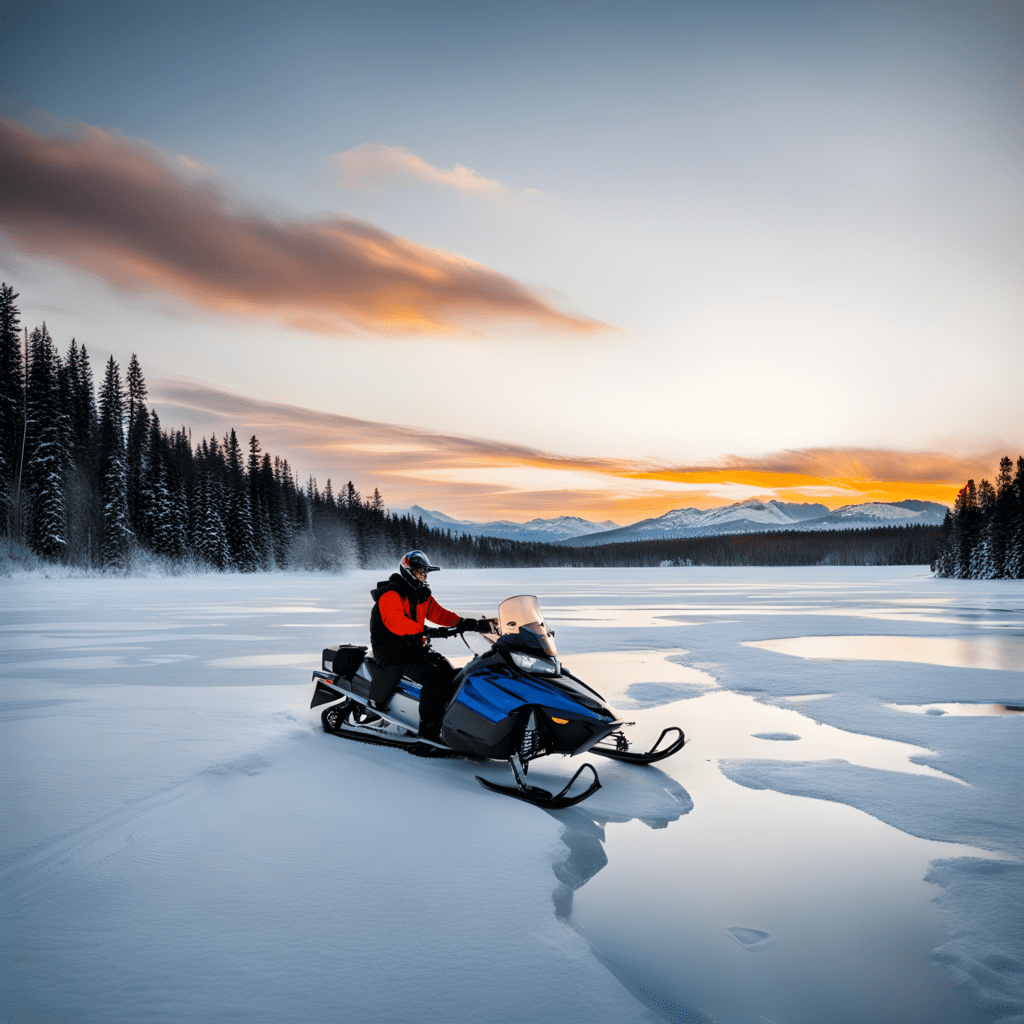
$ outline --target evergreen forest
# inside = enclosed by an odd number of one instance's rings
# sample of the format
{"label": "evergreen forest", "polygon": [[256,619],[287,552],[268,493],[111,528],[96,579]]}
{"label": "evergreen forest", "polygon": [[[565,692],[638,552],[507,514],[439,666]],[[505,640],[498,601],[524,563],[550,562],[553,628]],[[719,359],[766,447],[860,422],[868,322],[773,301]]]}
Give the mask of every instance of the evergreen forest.
{"label": "evergreen forest", "polygon": [[97,389],[87,350],[73,339],[62,357],[45,326],[22,330],[16,292],[5,283],[0,288],[0,514],[8,563],[38,561],[127,574],[153,563],[172,571],[379,568],[394,566],[404,552],[419,548],[447,567],[586,567],[930,564],[940,576],[1021,578],[1024,550],[1024,458],[1018,459],[1015,476],[1009,458],[1003,458],[996,486],[968,482],[942,527],[918,526],[819,532],[786,531],[608,544],[582,548],[453,533],[426,526],[421,519],[389,514],[378,489],[365,500],[350,481],[335,492],[329,479],[322,490],[313,476],[300,483],[288,461],[264,452],[256,435],[243,442],[233,430],[195,442],[186,426],[166,429],[148,404],[144,373],[134,353],[124,374],[112,355],[105,364]]}
{"label": "evergreen forest", "polygon": [[968,579],[995,578],[1024,579],[1024,457],[1018,456],[1015,469],[1009,456],[1001,459],[995,485],[983,478],[976,488],[973,478],[959,491],[953,507],[945,516],[938,553],[932,563],[932,569],[938,576]]}

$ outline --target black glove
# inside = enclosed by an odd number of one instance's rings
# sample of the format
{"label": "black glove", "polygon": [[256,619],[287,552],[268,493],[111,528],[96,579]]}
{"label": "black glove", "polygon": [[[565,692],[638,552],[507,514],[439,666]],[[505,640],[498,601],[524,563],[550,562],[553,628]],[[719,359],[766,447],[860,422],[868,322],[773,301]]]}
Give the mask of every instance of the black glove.
{"label": "black glove", "polygon": [[459,620],[458,627],[461,631],[469,631],[481,633],[490,633],[494,631],[494,623],[488,619],[477,619],[463,618]]}

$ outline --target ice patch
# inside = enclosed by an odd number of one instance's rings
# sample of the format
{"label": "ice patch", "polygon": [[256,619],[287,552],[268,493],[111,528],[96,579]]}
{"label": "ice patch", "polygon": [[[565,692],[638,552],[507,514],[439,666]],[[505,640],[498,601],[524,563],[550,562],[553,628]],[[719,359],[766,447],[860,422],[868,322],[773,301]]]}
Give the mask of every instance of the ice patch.
{"label": "ice patch", "polygon": [[776,937],[768,932],[756,929],[741,927],[727,927],[723,929],[740,945],[745,949],[752,952],[759,952],[770,948],[776,941]]}
{"label": "ice patch", "polygon": [[950,715],[971,717],[984,716],[1024,716],[1024,706],[995,703],[980,703],[966,702],[964,703],[909,704],[888,704],[884,706],[901,711],[936,716]]}
{"label": "ice patch", "polygon": [[842,635],[838,636],[808,636],[743,642],[743,646],[754,647],[796,657],[811,659],[912,662],[959,668],[973,668],[1003,671],[1024,672],[1024,640],[1008,634],[978,637],[930,637],[912,636]]}
{"label": "ice patch", "polygon": [[308,666],[311,671],[320,667],[319,658],[316,653],[297,653],[267,654],[227,657],[210,660],[205,663],[212,667],[236,669],[267,667],[298,666],[303,665]]}
{"label": "ice patch", "polygon": [[798,734],[784,732],[768,733],[756,733],[752,734],[754,738],[777,741],[795,741],[801,738]]}
{"label": "ice patch", "polygon": [[687,687],[681,684],[667,683],[635,683],[626,688],[626,700],[620,700],[619,705],[620,709],[638,709],[656,707],[698,695],[691,687]]}
{"label": "ice patch", "polygon": [[598,691],[614,704],[621,704],[623,709],[634,709],[657,706],[692,696],[718,686],[715,678],[706,672],[679,662],[688,652],[680,649],[596,652],[562,657],[566,668]]}
{"label": "ice patch", "polygon": [[981,850],[999,851],[1013,848],[1019,835],[1014,823],[1000,821],[1001,800],[954,779],[923,776],[904,776],[897,782],[894,773],[852,764],[840,759],[812,762],[725,759],[719,763],[720,770],[733,782],[751,789],[768,789],[785,794],[844,803],[857,808],[903,831],[924,839],[972,844]]}

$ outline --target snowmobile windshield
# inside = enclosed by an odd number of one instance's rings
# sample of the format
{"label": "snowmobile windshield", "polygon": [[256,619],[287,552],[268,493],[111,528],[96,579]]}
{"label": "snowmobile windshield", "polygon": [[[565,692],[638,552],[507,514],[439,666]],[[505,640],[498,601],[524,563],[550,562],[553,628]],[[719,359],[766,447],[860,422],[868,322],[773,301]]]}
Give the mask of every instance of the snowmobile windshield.
{"label": "snowmobile windshield", "polygon": [[507,599],[499,606],[498,619],[499,636],[522,634],[522,638],[526,645],[539,648],[550,657],[557,657],[557,652],[553,632],[547,628],[536,596],[518,596]]}

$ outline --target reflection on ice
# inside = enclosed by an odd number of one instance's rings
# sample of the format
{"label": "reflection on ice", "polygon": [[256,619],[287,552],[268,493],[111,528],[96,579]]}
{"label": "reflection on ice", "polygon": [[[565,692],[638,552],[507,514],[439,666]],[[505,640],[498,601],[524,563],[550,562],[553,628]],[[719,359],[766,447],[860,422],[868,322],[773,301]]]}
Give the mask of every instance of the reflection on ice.
{"label": "reflection on ice", "polygon": [[897,710],[935,716],[947,715],[960,716],[1017,716],[1024,715],[1024,706],[993,703],[968,703],[908,704],[888,704],[884,706]]}
{"label": "reflection on ice", "polygon": [[682,649],[665,650],[643,650],[574,654],[563,659],[567,668],[601,693],[615,706],[624,710],[667,704],[718,686],[715,678],[706,672],[678,662],[689,653]]}
{"label": "reflection on ice", "polygon": [[[618,799],[615,803],[603,808],[593,800],[568,809],[546,812],[563,825],[562,840],[568,850],[567,856],[552,868],[560,883],[553,895],[556,914],[565,921],[572,911],[573,894],[608,864],[604,848],[607,827],[610,823],[623,824],[637,819],[651,829],[663,829],[693,809],[693,801],[685,789],[659,770],[652,767],[642,772],[633,770],[628,800]],[[620,766],[613,767],[602,764],[604,779],[621,791],[623,778],[616,778],[612,783],[612,775],[623,774]]]}
{"label": "reflection on ice", "polygon": [[961,668],[975,668],[1024,672],[1024,640],[1009,634],[966,638],[950,637],[891,636],[860,635],[856,636],[808,636],[744,642],[744,646],[755,647],[783,654],[810,659],[887,661],[913,662]]}
{"label": "reflection on ice", "polygon": [[[933,967],[928,956],[944,935],[932,888],[922,881],[929,859],[982,853],[975,848],[915,838],[845,804],[735,785],[719,768],[720,759],[761,759],[760,764],[824,763],[855,773],[870,769],[958,782],[910,759],[924,754],[922,747],[844,731],[747,696],[718,689],[658,711],[637,712],[640,727],[650,720],[680,722],[693,740],[677,758],[664,762],[665,772],[684,781],[695,809],[655,834],[632,822],[606,833],[607,865],[591,860],[590,884],[578,889],[568,920],[591,944],[600,959],[634,995],[666,1020],[736,1023],[761,1019],[803,1024],[895,1024],[892,1008],[901,1006],[900,1024],[961,1024],[982,1019]],[[766,739],[788,739],[773,750]]]}
{"label": "reflection on ice", "polygon": [[668,616],[664,605],[645,607],[633,605],[602,605],[556,606],[547,605],[545,611],[547,620],[553,625],[561,623],[570,623],[576,626],[605,627],[632,627],[677,626],[685,624],[678,621],[669,621],[675,616]]}

